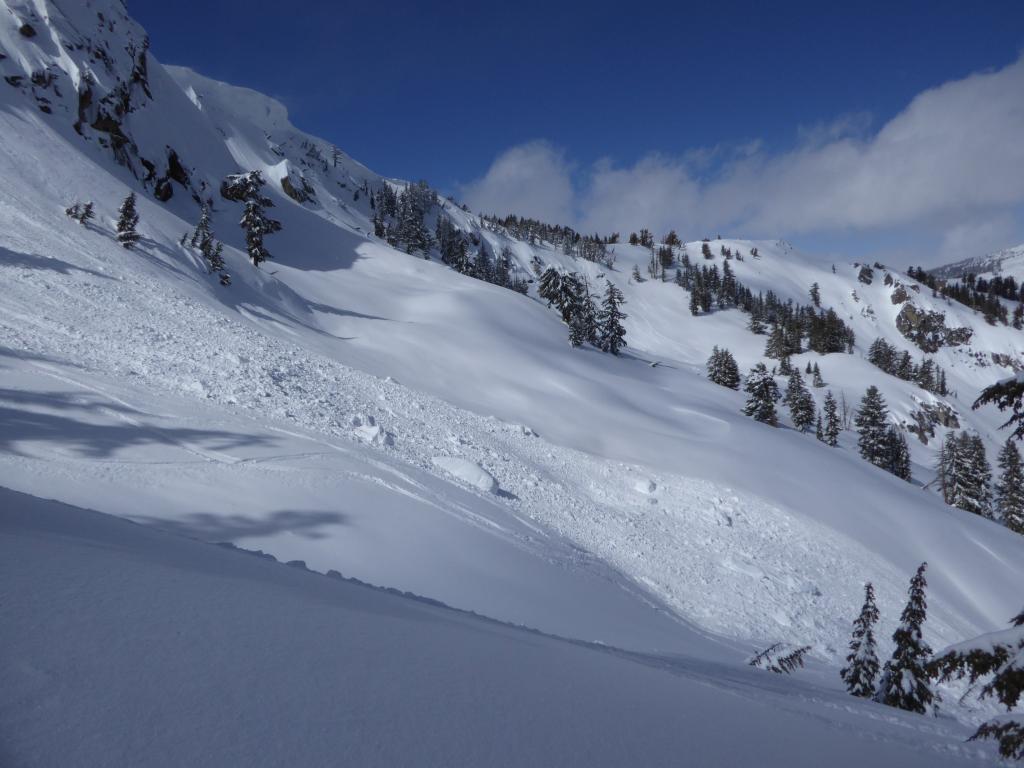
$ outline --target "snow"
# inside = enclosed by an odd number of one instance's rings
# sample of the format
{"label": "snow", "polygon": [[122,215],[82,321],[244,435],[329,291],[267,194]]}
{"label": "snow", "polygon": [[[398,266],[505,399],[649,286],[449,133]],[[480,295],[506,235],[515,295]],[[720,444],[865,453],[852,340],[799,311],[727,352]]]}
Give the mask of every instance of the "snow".
{"label": "snow", "polygon": [[858,766],[869,764],[930,768],[991,764],[987,747],[963,743],[969,731],[953,722],[922,718],[859,701],[813,682],[774,675],[736,663],[724,667],[696,657],[632,653],[527,631],[418,600],[172,535],[104,515],[0,489],[0,598],[3,602],[0,708],[5,722],[4,761],[16,765],[64,765],[72,754],[76,766],[139,765],[396,765],[587,766],[656,765],[713,765]]}
{"label": "snow", "polygon": [[[19,606],[23,622],[53,627],[53,645],[34,649],[19,634],[18,673],[81,655],[108,636],[144,607],[148,589],[175,602],[165,621],[149,614],[135,647],[216,673],[199,693],[227,706],[252,705],[267,758],[287,746],[314,762],[328,746],[371,762],[328,739],[294,747],[293,730],[271,724],[272,700],[298,706],[312,728],[366,720],[366,713],[337,709],[336,691],[370,683],[311,638],[348,637],[378,612],[416,611],[373,593],[364,613],[319,615],[340,588],[360,606],[364,592],[305,573],[268,564],[156,532],[155,528],[207,542],[229,542],[322,572],[334,571],[582,643],[566,644],[458,615],[459,635],[494,635],[495,646],[437,635],[389,649],[399,659],[443,658],[428,686],[407,690],[422,668],[397,665],[376,710],[415,715],[437,729],[421,762],[499,763],[502,752],[450,752],[426,702],[448,701],[440,681],[451,678],[456,701],[482,701],[467,682],[509,654],[509,715],[487,721],[495,745],[506,744],[493,724],[552,723],[536,736],[536,763],[589,755],[615,763],[628,747],[657,764],[675,747],[722,765],[751,758],[719,729],[693,742],[703,724],[699,692],[713,685],[719,723],[727,701],[762,740],[777,744],[820,707],[836,718],[827,743],[886,751],[893,742],[940,762],[991,751],[958,745],[956,722],[924,723],[840,696],[838,671],[865,580],[877,586],[879,655],[886,656],[910,575],[922,560],[932,564],[926,639],[936,648],[999,627],[1019,605],[1024,569],[1024,538],[941,503],[927,483],[943,430],[926,446],[913,440],[914,486],[861,462],[849,431],[835,450],[789,428],[772,429],[741,416],[744,395],[709,383],[702,368],[714,344],[730,348],[744,373],[762,358],[765,338],[745,331],[746,316],[733,310],[692,318],[686,291],[669,282],[629,280],[634,263],[645,269],[649,250],[617,244],[615,268],[574,260],[549,245],[517,242],[446,201],[445,212],[496,249],[508,244],[525,270],[531,259],[611,280],[625,293],[629,347],[619,360],[589,348],[570,350],[559,317],[538,300],[456,274],[440,263],[396,251],[372,236],[368,198],[353,191],[386,180],[289,124],[285,108],[264,96],[150,60],[151,99],[142,99],[126,122],[143,155],[164,158],[168,145],[177,148],[196,188],[214,196],[213,224],[234,282],[223,289],[178,241],[199,216],[191,191],[174,181],[172,200],[160,204],[87,128],[80,137],[71,126],[78,106],[69,83],[52,115],[42,114],[24,89],[0,89],[0,281],[0,487],[144,523],[144,527],[11,494],[21,507],[52,512],[55,527],[46,536],[5,506],[0,513],[0,544],[9,550],[34,541],[17,561],[18,584],[60,591],[42,565],[73,556],[90,605],[128,590],[123,613],[46,612],[42,598]],[[727,240],[711,243],[720,268],[722,244],[746,255],[731,266],[744,284],[804,303],[811,282],[858,334],[856,354],[799,355],[793,364],[819,361],[828,389],[851,406],[869,384],[878,384],[898,422],[922,403],[947,402],[995,453],[1001,414],[969,409],[978,389],[1010,373],[991,354],[1024,355],[1024,336],[919,290],[913,301],[975,331],[971,346],[936,353],[956,394],[944,400],[879,371],[862,357],[875,335],[922,357],[894,328],[897,307],[879,268],[870,287],[858,282],[855,264],[824,265],[782,243]],[[73,78],[90,66],[109,84],[112,76],[72,43],[102,33],[118,53],[144,34],[126,21],[97,34],[94,12],[121,19],[119,3],[98,1],[71,9],[7,0],[16,16],[46,6],[59,35],[43,49],[0,23],[3,75],[51,66]],[[275,260],[255,271],[243,257],[238,206],[216,195],[223,176],[243,170],[262,170],[284,230],[266,239]],[[778,641],[812,647],[813,666],[793,679],[767,681],[736,669],[751,652]],[[60,714],[54,697],[40,723],[66,722],[66,743],[26,731],[32,749],[54,749],[84,735],[105,710]],[[129,189],[139,192],[141,246],[126,252],[111,237],[110,220]],[[547,709],[528,714],[543,696],[526,685],[561,661],[576,669]],[[126,680],[153,675],[183,698],[186,692],[167,670],[131,655],[119,640]],[[177,625],[224,642],[176,656],[161,633]],[[191,602],[209,594],[232,606],[222,635],[209,615],[185,622]],[[68,530],[101,537],[121,565],[104,578],[100,554],[61,538]],[[82,227],[62,216],[65,205],[95,199],[96,226]],[[299,204],[277,186],[285,175],[303,176],[316,198]],[[87,690],[111,655],[82,676],[59,666],[58,683]],[[615,729],[632,706],[653,710],[634,737]],[[130,696],[148,734],[157,717],[119,683],[102,697]],[[207,734],[207,711],[187,714],[180,698],[172,714]],[[243,687],[261,681],[279,698],[249,702]],[[267,618],[276,613],[308,634],[285,637]],[[362,662],[375,636],[368,625],[359,648],[337,644]],[[218,756],[232,731],[196,740]],[[462,670],[455,661],[464,641],[478,665]],[[275,595],[263,614],[252,608],[263,585]],[[693,723],[690,743],[683,742],[673,711]],[[555,726],[580,735],[580,743],[555,743]],[[808,753],[777,752],[792,764],[815,764]],[[167,566],[188,583],[160,586]],[[595,656],[589,642],[625,650]],[[371,731],[388,763],[384,731]],[[4,620],[10,638],[26,625]],[[117,53],[113,72],[130,65]]]}

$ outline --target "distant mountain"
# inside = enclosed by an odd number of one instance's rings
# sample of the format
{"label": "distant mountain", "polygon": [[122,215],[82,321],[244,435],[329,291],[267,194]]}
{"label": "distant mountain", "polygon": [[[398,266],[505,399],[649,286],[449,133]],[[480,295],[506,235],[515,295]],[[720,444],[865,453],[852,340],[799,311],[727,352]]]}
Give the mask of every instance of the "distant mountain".
{"label": "distant mountain", "polygon": [[1020,282],[1024,279],[1024,243],[1017,246],[1005,249],[983,256],[966,259],[929,270],[936,277],[949,279],[962,277],[968,274],[985,277],[998,275],[1005,276],[1012,276]]}

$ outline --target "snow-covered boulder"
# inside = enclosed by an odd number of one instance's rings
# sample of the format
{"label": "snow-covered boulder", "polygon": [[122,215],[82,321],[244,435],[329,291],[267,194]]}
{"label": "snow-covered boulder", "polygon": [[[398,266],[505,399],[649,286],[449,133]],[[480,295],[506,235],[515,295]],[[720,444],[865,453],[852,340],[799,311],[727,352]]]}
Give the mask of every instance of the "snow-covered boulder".
{"label": "snow-covered boulder", "polygon": [[499,485],[493,476],[477,464],[469,460],[457,457],[434,457],[432,460],[434,465],[456,478],[484,492],[495,492]]}

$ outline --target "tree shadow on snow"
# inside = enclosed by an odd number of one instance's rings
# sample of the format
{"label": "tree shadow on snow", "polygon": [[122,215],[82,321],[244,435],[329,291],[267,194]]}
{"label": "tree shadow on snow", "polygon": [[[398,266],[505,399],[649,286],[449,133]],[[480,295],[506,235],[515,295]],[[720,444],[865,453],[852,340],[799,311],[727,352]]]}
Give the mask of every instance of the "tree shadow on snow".
{"label": "tree shadow on snow", "polygon": [[213,542],[272,536],[282,533],[289,533],[308,539],[321,539],[327,536],[323,528],[350,524],[350,516],[340,512],[318,510],[279,510],[262,515],[193,513],[178,519],[170,520],[149,516],[132,516],[134,520],[192,538]]}
{"label": "tree shadow on snow", "polygon": [[[47,442],[78,455],[90,458],[106,458],[123,449],[154,445],[216,451],[271,444],[271,440],[261,435],[241,434],[226,431],[167,427],[146,424],[120,423],[91,423],[77,420],[63,414],[47,413],[0,405],[0,451],[22,456],[28,455],[17,447],[21,442]],[[78,393],[63,402],[59,400],[55,403],[46,398],[53,393],[39,393],[38,403],[22,399],[21,406],[28,402],[67,410],[76,409],[91,411],[116,410],[117,406],[109,407],[106,402],[82,405],[74,400]]]}
{"label": "tree shadow on snow", "polygon": [[49,271],[64,275],[69,275],[76,272],[110,280],[115,279],[110,275],[90,269],[77,266],[54,257],[49,257],[13,251],[6,248],[0,247],[0,266],[6,266],[25,269],[44,271]]}

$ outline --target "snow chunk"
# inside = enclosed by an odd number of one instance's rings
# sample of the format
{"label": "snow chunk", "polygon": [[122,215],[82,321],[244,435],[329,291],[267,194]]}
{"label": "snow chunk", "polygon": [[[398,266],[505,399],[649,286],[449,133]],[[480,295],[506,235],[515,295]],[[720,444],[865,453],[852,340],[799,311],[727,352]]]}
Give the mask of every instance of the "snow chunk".
{"label": "snow chunk", "polygon": [[657,485],[652,479],[640,479],[635,483],[634,487],[637,492],[644,494],[653,494],[657,489]]}
{"label": "snow chunk", "polygon": [[477,464],[468,460],[456,457],[434,457],[432,460],[435,465],[456,478],[484,492],[493,492],[497,490],[498,484],[494,477]]}

